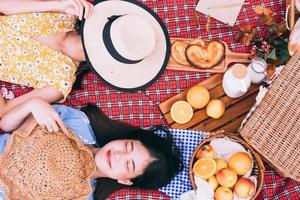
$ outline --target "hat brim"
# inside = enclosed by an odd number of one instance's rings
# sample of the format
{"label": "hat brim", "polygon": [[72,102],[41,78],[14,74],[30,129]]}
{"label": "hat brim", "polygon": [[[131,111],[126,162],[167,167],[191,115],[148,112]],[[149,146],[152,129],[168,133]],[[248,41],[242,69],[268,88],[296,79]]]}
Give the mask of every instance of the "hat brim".
{"label": "hat brim", "polygon": [[[101,0],[94,0],[94,5],[93,14],[87,19],[82,21],[81,32],[81,36],[86,59],[91,68],[96,72],[103,81],[112,87],[118,90],[130,92],[141,90],[150,85],[156,80],[158,79],[161,74],[166,68],[170,54],[170,41],[168,32],[165,26],[159,17],[150,9],[141,3],[131,0],[109,0],[105,1]],[[125,15],[127,14],[133,14],[142,16],[150,23],[154,30],[156,39],[156,44],[152,53],[141,61],[135,64],[126,64],[118,61],[112,57],[106,48],[102,36],[103,29],[108,20],[108,17],[115,15]]]}

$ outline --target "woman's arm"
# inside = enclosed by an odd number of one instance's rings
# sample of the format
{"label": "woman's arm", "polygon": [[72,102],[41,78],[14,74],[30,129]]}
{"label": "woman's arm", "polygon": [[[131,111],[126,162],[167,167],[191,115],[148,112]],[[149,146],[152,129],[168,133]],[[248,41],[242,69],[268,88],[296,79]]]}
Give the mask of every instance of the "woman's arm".
{"label": "woman's arm", "polygon": [[59,9],[59,5],[58,1],[54,1],[36,0],[0,0],[0,12],[1,12],[6,15],[16,14],[20,13],[29,12],[37,12],[54,11],[58,11]]}
{"label": "woman's arm", "polygon": [[59,11],[78,16],[81,20],[81,18],[83,14],[83,9],[85,9],[85,13],[84,17],[86,18],[90,16],[92,12],[92,8],[93,8],[92,4],[88,2],[85,0],[0,0],[0,13],[7,15],[29,12],[38,12],[55,11]]}
{"label": "woman's arm", "polygon": [[17,129],[23,122],[26,118],[28,115],[32,114],[37,122],[42,126],[46,127],[49,132],[55,131],[59,131],[59,127],[63,132],[66,132],[66,128],[63,122],[56,111],[54,109],[49,103],[39,98],[33,98],[21,104],[20,104],[12,109],[2,117],[0,123],[0,127],[3,131],[10,132]]}

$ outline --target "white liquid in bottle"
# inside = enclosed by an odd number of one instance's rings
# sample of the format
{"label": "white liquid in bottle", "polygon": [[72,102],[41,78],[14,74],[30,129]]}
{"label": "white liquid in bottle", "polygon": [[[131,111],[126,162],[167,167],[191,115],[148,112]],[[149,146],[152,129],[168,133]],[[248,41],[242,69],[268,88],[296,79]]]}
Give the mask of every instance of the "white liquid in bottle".
{"label": "white liquid in bottle", "polygon": [[258,58],[253,58],[251,62],[248,67],[249,68],[250,78],[252,83],[254,84],[258,84],[262,82],[266,76],[267,64],[264,59]]}

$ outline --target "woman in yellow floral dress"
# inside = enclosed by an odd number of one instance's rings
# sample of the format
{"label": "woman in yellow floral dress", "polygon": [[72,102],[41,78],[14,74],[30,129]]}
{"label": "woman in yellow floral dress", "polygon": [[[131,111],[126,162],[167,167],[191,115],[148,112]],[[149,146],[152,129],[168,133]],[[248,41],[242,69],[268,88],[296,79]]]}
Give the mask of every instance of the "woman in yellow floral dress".
{"label": "woman in yellow floral dress", "polygon": [[12,83],[24,85],[35,88],[34,90],[14,99],[7,101],[0,95],[0,118],[9,110],[33,97],[39,97],[50,103],[64,100],[71,90],[74,82],[78,63],[85,60],[83,49],[80,36],[75,30],[75,24],[78,18],[84,17],[86,18],[91,15],[93,6],[85,0],[0,0],[0,13],[5,14],[0,17],[0,80]]}

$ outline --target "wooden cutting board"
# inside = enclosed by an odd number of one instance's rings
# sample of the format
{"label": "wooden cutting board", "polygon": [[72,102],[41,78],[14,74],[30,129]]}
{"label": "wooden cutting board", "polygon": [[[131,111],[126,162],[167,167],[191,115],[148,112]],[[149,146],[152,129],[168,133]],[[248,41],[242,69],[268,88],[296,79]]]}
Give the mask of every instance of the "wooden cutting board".
{"label": "wooden cutting board", "polygon": [[259,90],[260,85],[252,84],[246,94],[239,98],[231,98],[227,96],[224,92],[222,85],[223,74],[215,74],[209,78],[197,84],[204,86],[209,90],[211,99],[217,98],[222,100],[225,104],[226,109],[224,115],[219,119],[215,119],[211,118],[206,115],[206,107],[198,110],[194,109],[194,114],[192,119],[188,122],[184,124],[179,124],[173,121],[170,115],[170,111],[171,107],[176,101],[181,100],[186,100],[186,94],[188,89],[180,93],[161,103],[159,107],[168,124],[173,128],[184,129],[188,129],[208,131],[224,130],[229,132],[236,133],[242,121],[256,101],[255,99],[257,94]]}
{"label": "wooden cutting board", "polygon": [[[225,46],[225,57],[223,61],[219,64],[209,69],[201,69],[191,66],[187,66],[181,65],[175,62],[171,55],[167,67],[167,69],[176,70],[190,71],[201,72],[220,73],[224,73],[227,69],[230,64],[233,63],[250,63],[250,59],[249,58],[250,54],[246,53],[240,53],[232,52],[228,47],[227,43],[222,41],[222,42]],[[195,39],[177,38],[171,38],[171,42],[172,44],[177,40],[181,40],[189,43],[190,42]]]}

